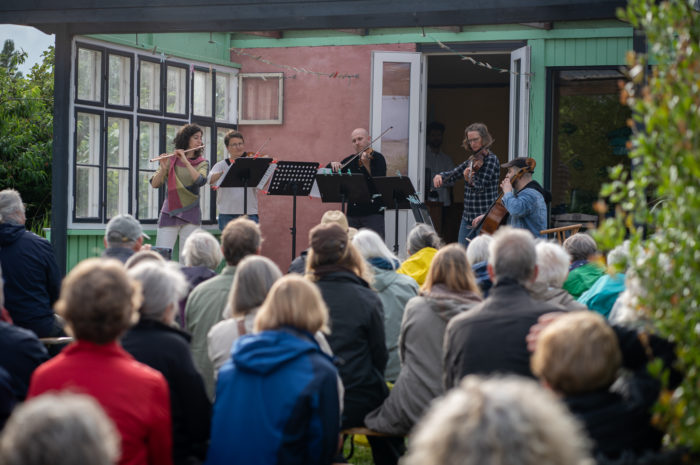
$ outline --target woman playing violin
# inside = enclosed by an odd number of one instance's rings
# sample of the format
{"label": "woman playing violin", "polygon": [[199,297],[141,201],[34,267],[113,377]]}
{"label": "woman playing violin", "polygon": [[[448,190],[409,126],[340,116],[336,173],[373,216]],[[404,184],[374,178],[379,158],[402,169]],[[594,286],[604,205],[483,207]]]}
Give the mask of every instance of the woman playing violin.
{"label": "woman playing violin", "polygon": [[[501,184],[501,188],[504,194],[501,200],[509,215],[508,221],[511,226],[528,230],[536,237],[542,237],[540,231],[547,228],[547,210],[546,203],[551,199],[551,195],[542,188],[537,182],[532,179],[532,170],[534,166],[534,161],[525,157],[520,157],[500,166],[509,170],[506,177]],[[511,181],[520,170],[525,170],[512,184]],[[477,226],[483,215],[474,219],[473,226]]]}
{"label": "woman playing violin", "polygon": [[[247,200],[247,208],[244,209],[244,196],[243,187],[221,187],[217,189],[217,196],[216,201],[218,213],[218,223],[219,227],[222,231],[228,222],[242,215],[246,212],[248,217],[257,223],[259,222],[258,210],[257,191],[256,187],[248,187]],[[244,136],[240,132],[232,130],[227,133],[224,138],[224,143],[228,152],[229,157],[215,164],[212,169],[208,180],[210,184],[214,185],[225,172],[228,166],[235,162],[236,158],[249,157],[254,156],[254,153],[245,151],[245,147]]]}
{"label": "woman playing violin", "polygon": [[473,155],[454,169],[440,173],[433,178],[433,183],[436,188],[452,185],[463,176],[465,180],[464,199],[464,208],[458,238],[460,244],[467,246],[467,237],[473,236],[472,225],[473,220],[487,211],[498,195],[499,163],[498,157],[488,149],[494,141],[484,123],[474,123],[465,128],[465,138],[463,142],[463,147],[471,151]]}
{"label": "woman playing violin", "polygon": [[209,164],[203,156],[204,152],[202,138],[203,131],[197,124],[187,124],[180,129],[174,139],[176,152],[171,156],[164,154],[158,157],[160,165],[158,169],[150,180],[151,187],[158,188],[165,184],[167,188],[166,198],[163,204],[158,224],[156,246],[173,249],[179,234],[180,246],[184,245],[186,238],[201,225],[201,216],[199,192],[199,188],[205,184]]}

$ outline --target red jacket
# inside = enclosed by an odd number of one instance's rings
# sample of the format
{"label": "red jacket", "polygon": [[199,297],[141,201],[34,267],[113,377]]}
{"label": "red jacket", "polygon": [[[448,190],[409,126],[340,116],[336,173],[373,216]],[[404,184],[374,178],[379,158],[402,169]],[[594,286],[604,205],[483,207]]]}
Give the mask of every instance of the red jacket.
{"label": "red jacket", "polygon": [[59,355],[37,368],[32,377],[28,395],[28,399],[49,391],[67,390],[91,395],[98,401],[115,424],[121,436],[122,454],[119,465],[172,465],[171,415],[167,382],[161,373],[136,361],[115,342],[104,345],[99,345],[85,341],[78,341],[64,349]]}

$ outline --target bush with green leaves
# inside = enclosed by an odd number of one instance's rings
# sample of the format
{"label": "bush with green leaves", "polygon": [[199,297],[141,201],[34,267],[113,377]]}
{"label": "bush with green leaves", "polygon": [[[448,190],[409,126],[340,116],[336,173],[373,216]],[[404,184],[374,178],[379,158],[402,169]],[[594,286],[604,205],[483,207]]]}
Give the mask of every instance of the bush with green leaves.
{"label": "bush with green leaves", "polygon": [[646,34],[649,46],[647,55],[629,53],[628,60],[630,81],[624,87],[621,97],[633,110],[633,136],[630,142],[631,171],[618,167],[611,172],[612,181],[603,188],[601,194],[616,205],[616,216],[604,222],[597,236],[602,248],[610,249],[628,234],[634,247],[631,270],[639,279],[642,291],[638,297],[637,308],[661,334],[676,342],[680,369],[686,373],[683,384],[672,393],[662,395],[655,418],[668,432],[669,446],[687,446],[700,451],[700,72],[700,16],[690,0],[629,0],[628,7],[620,12],[620,17]]}

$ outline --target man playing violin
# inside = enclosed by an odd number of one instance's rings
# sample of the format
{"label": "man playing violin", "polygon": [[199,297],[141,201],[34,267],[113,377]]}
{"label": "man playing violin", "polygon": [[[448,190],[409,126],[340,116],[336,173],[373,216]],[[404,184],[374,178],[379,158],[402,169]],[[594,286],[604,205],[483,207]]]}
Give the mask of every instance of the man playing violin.
{"label": "man playing violin", "polygon": [[[257,195],[257,189],[254,187],[248,187],[247,201],[247,208],[244,210],[244,196],[243,187],[218,187],[216,199],[218,214],[218,222],[221,232],[228,222],[242,215],[246,211],[249,218],[257,223],[259,223]],[[226,171],[227,167],[234,163],[237,158],[252,156],[253,154],[244,150],[244,136],[239,132],[232,130],[227,133],[224,138],[224,143],[228,152],[229,157],[215,164],[210,172],[208,181],[211,185],[215,184]]]}
{"label": "man playing violin", "polygon": [[[547,228],[547,210],[546,203],[552,196],[543,189],[540,184],[532,179],[532,172],[530,167],[534,167],[534,162],[526,157],[518,157],[500,166],[508,169],[508,173],[500,185],[503,192],[502,202],[509,214],[508,222],[511,226],[528,230],[537,238],[543,237],[539,232]],[[523,169],[525,170],[512,185],[511,180]],[[477,226],[483,215],[474,220],[473,226]]]}
{"label": "man playing violin", "polygon": [[458,242],[466,247],[468,240],[474,233],[473,229],[473,220],[486,212],[498,196],[499,160],[489,149],[494,140],[483,123],[474,123],[465,128],[465,138],[463,142],[463,147],[472,151],[473,155],[454,169],[437,174],[433,179],[433,185],[437,188],[454,184],[461,177],[465,178],[464,201],[464,208],[458,236]]}
{"label": "man playing violin", "polygon": [[[364,174],[368,182],[368,188],[371,198],[369,203],[348,203],[347,210],[347,218],[350,227],[371,229],[379,234],[383,239],[385,234],[384,215],[384,204],[380,197],[374,197],[378,192],[372,180],[376,176],[386,176],[386,162],[384,156],[370,147],[371,138],[367,130],[363,128],[357,128],[351,132],[351,140],[355,153],[338,162],[334,161],[327,166],[337,173],[346,163],[351,162],[343,170],[348,170],[352,173],[359,173]],[[360,155],[356,156],[361,151]]]}

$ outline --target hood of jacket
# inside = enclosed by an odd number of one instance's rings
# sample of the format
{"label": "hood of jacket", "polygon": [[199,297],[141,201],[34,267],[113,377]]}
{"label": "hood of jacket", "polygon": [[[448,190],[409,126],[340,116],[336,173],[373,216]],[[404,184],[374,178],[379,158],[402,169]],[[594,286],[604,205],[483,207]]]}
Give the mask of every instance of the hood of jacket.
{"label": "hood of jacket", "polygon": [[425,300],[432,311],[445,321],[449,321],[454,316],[469,309],[482,301],[481,297],[475,293],[470,291],[456,292],[450,290],[442,284],[435,284],[429,292],[420,294]]}
{"label": "hood of jacket", "polygon": [[283,329],[265,331],[258,333],[245,335],[237,339],[232,350],[232,358],[237,369],[263,375],[274,372],[283,365],[308,353],[322,353],[318,345],[311,334],[291,328],[281,328]]}
{"label": "hood of jacket", "polygon": [[11,223],[0,223],[0,246],[6,246],[12,244],[18,240],[26,230],[24,225],[20,225]]}
{"label": "hood of jacket", "polygon": [[373,280],[372,285],[374,289],[378,292],[382,292],[390,286],[397,280],[399,275],[393,270],[386,270],[373,267]]}

